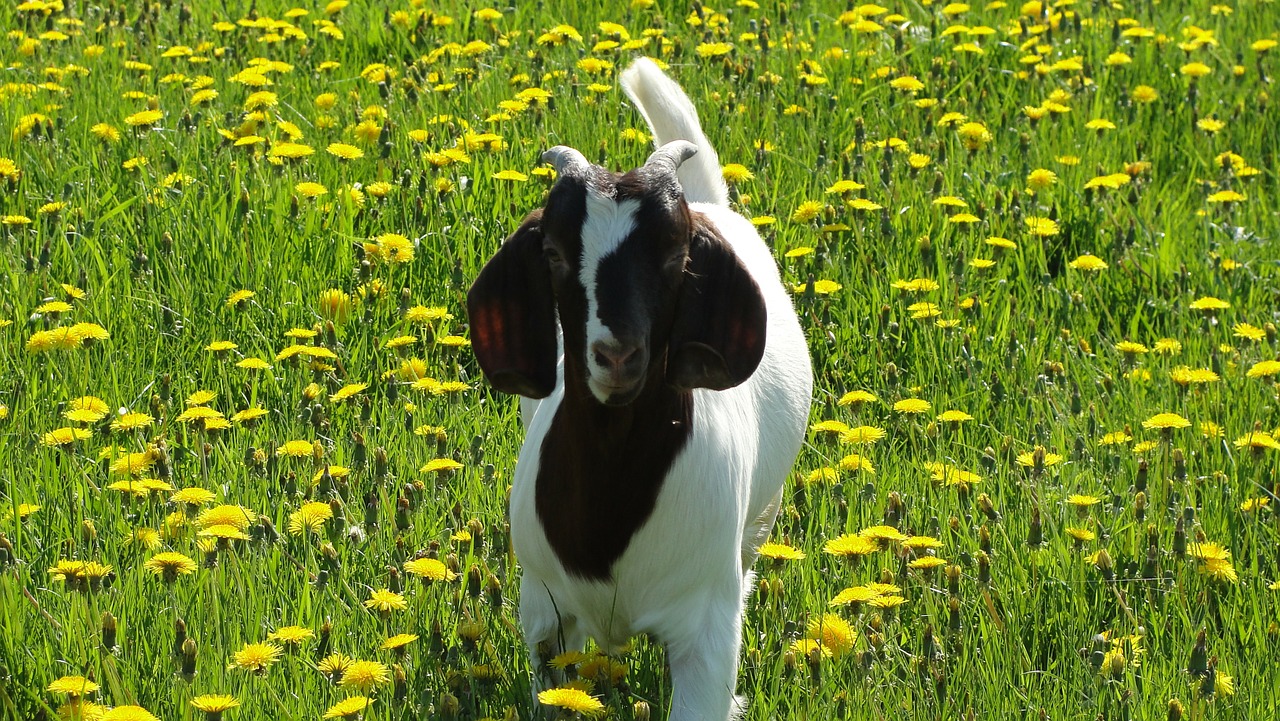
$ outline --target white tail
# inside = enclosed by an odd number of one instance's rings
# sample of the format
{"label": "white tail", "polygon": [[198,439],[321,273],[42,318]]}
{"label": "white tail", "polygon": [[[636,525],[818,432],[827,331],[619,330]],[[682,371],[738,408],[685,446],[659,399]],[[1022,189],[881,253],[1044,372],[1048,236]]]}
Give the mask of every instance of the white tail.
{"label": "white tail", "polygon": [[697,145],[698,153],[683,163],[677,173],[687,201],[728,206],[728,188],[724,181],[717,154],[702,131],[696,109],[681,87],[664,73],[652,60],[642,57],[633,62],[620,78],[622,87],[645,120],[654,136],[655,148],[675,140],[687,140]]}

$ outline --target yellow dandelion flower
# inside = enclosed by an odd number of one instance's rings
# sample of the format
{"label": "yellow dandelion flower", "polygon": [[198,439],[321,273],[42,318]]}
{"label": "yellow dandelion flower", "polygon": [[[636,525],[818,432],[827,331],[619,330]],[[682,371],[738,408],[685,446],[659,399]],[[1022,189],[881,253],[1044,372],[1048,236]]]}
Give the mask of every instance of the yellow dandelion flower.
{"label": "yellow dandelion flower", "polygon": [[335,142],[328,145],[326,149],[330,154],[343,160],[355,160],[363,157],[364,153],[360,148],[346,143]]}
{"label": "yellow dandelion flower", "polygon": [[1191,426],[1190,421],[1177,414],[1165,412],[1155,415],[1143,422],[1143,427],[1149,430],[1154,429],[1176,429],[1185,428]]}
{"label": "yellow dandelion flower", "polygon": [[273,664],[278,661],[283,651],[281,647],[272,643],[250,643],[243,646],[241,650],[234,653],[232,662],[228,668],[237,668],[263,674]]}
{"label": "yellow dandelion flower", "polygon": [[839,616],[832,614],[825,614],[820,617],[811,618],[807,624],[806,637],[819,642],[834,657],[839,657],[853,650],[857,637],[857,633],[849,623]]}
{"label": "yellow dandelion flower", "polygon": [[99,688],[98,684],[82,676],[64,676],[48,684],[46,688],[48,692],[75,697],[84,696],[96,692]]}
{"label": "yellow dandelion flower", "polygon": [[323,719],[344,719],[354,717],[363,713],[373,703],[373,699],[363,696],[351,696],[331,706],[323,715]]}
{"label": "yellow dandelion flower", "polygon": [[570,687],[543,690],[537,696],[539,702],[544,705],[559,708],[588,717],[592,717],[601,714],[605,708],[602,702],[585,691]]}
{"label": "yellow dandelion flower", "polygon": [[932,408],[931,404],[926,400],[915,398],[907,398],[896,402],[893,406],[893,410],[906,414],[919,414],[927,412]]}
{"label": "yellow dandelion flower", "polygon": [[339,685],[344,688],[353,688],[363,692],[367,692],[378,686],[385,684],[390,680],[390,674],[387,666],[377,661],[361,660],[355,660],[350,663],[343,672]]}
{"label": "yellow dandelion flower", "polygon": [[1266,360],[1255,363],[1246,373],[1246,376],[1250,378],[1267,378],[1280,374],[1280,361],[1274,360]]}
{"label": "yellow dandelion flower", "polygon": [[787,544],[775,543],[765,543],[756,550],[760,556],[776,560],[802,560],[806,557],[803,552]]}
{"label": "yellow dandelion flower", "polygon": [[442,562],[432,558],[422,558],[405,562],[403,566],[406,572],[428,581],[452,581],[457,575]]}
{"label": "yellow dandelion flower", "polygon": [[1107,263],[1096,256],[1089,254],[1083,254],[1068,263],[1069,267],[1078,270],[1096,272],[1105,270],[1109,267]]}

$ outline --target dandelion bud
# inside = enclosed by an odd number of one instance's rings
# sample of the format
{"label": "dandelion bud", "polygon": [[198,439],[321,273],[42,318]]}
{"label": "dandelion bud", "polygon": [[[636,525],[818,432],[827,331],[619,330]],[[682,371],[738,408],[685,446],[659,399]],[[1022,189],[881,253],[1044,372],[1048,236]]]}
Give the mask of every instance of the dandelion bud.
{"label": "dandelion bud", "polygon": [[1179,518],[1175,526],[1175,530],[1173,542],[1173,555],[1180,560],[1185,557],[1187,548],[1187,538],[1185,528],[1185,522],[1183,518]]}
{"label": "dandelion bud", "polygon": [[379,508],[377,495],[371,492],[365,496],[364,513],[363,528],[370,530],[375,529],[378,524],[378,516]]}
{"label": "dandelion bud", "polygon": [[117,622],[115,618],[109,611],[105,611],[102,615],[101,626],[101,637],[103,647],[109,651],[117,646]]}
{"label": "dandelion bud", "polygon": [[933,659],[937,653],[937,648],[932,623],[927,623],[923,633],[921,651],[921,655],[926,662]]}
{"label": "dandelion bud", "polygon": [[187,637],[183,643],[180,650],[181,660],[181,675],[189,682],[194,676],[196,672],[196,662],[198,646],[195,639]]}
{"label": "dandelion bud", "polygon": [[1185,481],[1187,476],[1187,469],[1184,455],[1181,449],[1175,448],[1171,454],[1174,466],[1173,477],[1175,481]]}
{"label": "dandelion bud", "polygon": [[1140,459],[1135,480],[1135,489],[1140,492],[1146,491],[1147,486],[1149,470],[1149,465],[1147,459]]}
{"label": "dandelion bud", "polygon": [[357,432],[353,436],[354,445],[351,467],[355,470],[360,470],[364,468],[367,460],[367,449],[363,435]]}
{"label": "dandelion bud", "polygon": [[445,692],[440,698],[437,706],[437,710],[441,718],[448,720],[457,718],[460,708],[460,703],[458,698],[451,693]]}
{"label": "dandelion bud", "polygon": [[781,579],[777,579],[773,579],[770,592],[773,597],[780,599],[783,597],[785,588]]}
{"label": "dandelion bud", "polygon": [[[868,640],[871,646],[878,654],[885,644],[885,640],[881,633],[877,631],[868,635]],[[877,615],[874,619],[880,619]]]}
{"label": "dandelion bud", "polygon": [[947,583],[947,587],[948,593],[952,596],[958,596],[959,592],[960,581],[962,576],[962,570],[959,565],[951,564],[946,567],[945,572]]}
{"label": "dandelion bud", "polygon": [[806,654],[806,664],[808,668],[811,680],[815,685],[820,684],[821,680],[822,647],[816,646],[810,648]]}
{"label": "dandelion bud", "polygon": [[1091,640],[1091,649],[1089,659],[1091,667],[1095,673],[1102,672],[1108,646],[1106,638],[1101,634],[1096,634]]}
{"label": "dandelion bud", "polygon": [[988,494],[983,493],[978,496],[977,502],[979,509],[988,519],[994,522],[999,520],[999,514],[995,509],[992,501]]}
{"label": "dandelion bud", "polygon": [[492,608],[496,610],[501,607],[503,598],[503,591],[500,579],[495,575],[491,573],[487,578],[485,588],[485,593]]}
{"label": "dandelion bud", "polygon": [[455,574],[461,572],[461,562],[456,553],[450,553],[445,557],[444,562],[447,567]]}
{"label": "dandelion bud", "polygon": [[1269,322],[1264,325],[1264,331],[1269,343],[1273,343],[1276,341],[1277,333],[1277,329],[1275,323]]}
{"label": "dandelion bud", "polygon": [[1199,690],[1200,695],[1206,698],[1211,697],[1215,694],[1216,688],[1216,665],[1217,661],[1216,657],[1209,661],[1207,668],[1201,679]]}
{"label": "dandelion bud", "polygon": [[1144,522],[1147,502],[1145,492],[1139,492],[1135,495],[1134,504],[1134,513],[1135,517],[1138,522]]}
{"label": "dandelion bud", "polygon": [[962,622],[960,610],[960,603],[957,598],[953,597],[948,601],[948,630],[954,634],[958,634],[962,629]]}
{"label": "dandelion bud", "polygon": [[374,474],[375,479],[381,480],[385,478],[389,471],[389,460],[386,448],[379,447],[374,450]]}
{"label": "dandelion bud", "polygon": [[785,672],[789,677],[796,670],[797,664],[795,651],[789,650],[784,652],[783,659]]}
{"label": "dandelion bud", "polygon": [[335,571],[339,569],[341,564],[338,552],[332,543],[326,542],[320,545],[322,562],[328,570]]}
{"label": "dandelion bud", "polygon": [[173,653],[177,655],[181,654],[184,644],[187,639],[187,627],[183,619],[177,618],[174,625],[175,631],[175,638],[173,648]]}
{"label": "dandelion bud", "polygon": [[987,553],[980,551],[977,556],[978,564],[978,582],[985,586],[990,584],[991,580],[990,558]]}
{"label": "dandelion bud", "polygon": [[1106,580],[1110,581],[1115,579],[1113,560],[1106,549],[1100,549],[1096,554],[1094,560],[1094,565]]}
{"label": "dandelion bud", "polygon": [[1181,721],[1184,717],[1184,708],[1182,702],[1176,697],[1170,699],[1168,703],[1167,721]]}
{"label": "dandelion bud", "polygon": [[1197,633],[1196,642],[1191,652],[1187,667],[1187,672],[1193,676],[1201,676],[1207,673],[1208,667],[1208,655],[1206,637],[1206,632],[1202,629]]}
{"label": "dandelion bud", "polygon": [[[998,460],[996,450],[992,447],[988,446],[983,451],[980,462],[984,469],[989,472],[995,468]],[[999,381],[993,377],[993,381]]]}
{"label": "dandelion bud", "polygon": [[0,566],[7,566],[17,561],[15,552],[11,543],[4,534],[0,533]]}
{"label": "dandelion bud", "polygon": [[97,539],[97,532],[96,527],[91,519],[84,519],[81,524],[81,541],[86,545],[92,545]]}
{"label": "dandelion bud", "polygon": [[890,493],[884,517],[885,524],[895,527],[898,527],[905,514],[905,510],[901,495],[895,491]]}
{"label": "dandelion bud", "polygon": [[407,697],[407,676],[402,665],[398,664],[393,664],[393,701],[397,704],[403,703]]}
{"label": "dandelion bud", "polygon": [[989,556],[991,553],[991,544],[992,544],[990,532],[988,526],[985,524],[979,528],[979,548],[982,553]]}
{"label": "dandelion bud", "polygon": [[926,265],[932,265],[935,254],[935,250],[933,244],[929,235],[922,235],[917,242],[917,250]]}
{"label": "dandelion bud", "polygon": [[1032,507],[1031,516],[1027,544],[1033,548],[1038,548],[1043,542],[1043,533],[1041,513],[1038,507]]}
{"label": "dandelion bud", "polygon": [[898,378],[898,371],[897,366],[891,362],[886,364],[884,371],[886,384],[891,387],[896,385]]}
{"label": "dandelion bud", "polygon": [[1110,678],[1118,678],[1122,676],[1127,665],[1127,661],[1122,650],[1118,649],[1109,656],[1108,668],[1104,670]]}
{"label": "dandelion bud", "polygon": [[1142,568],[1142,578],[1146,580],[1158,580],[1160,574],[1159,569],[1159,553],[1157,548],[1153,546],[1148,548]]}
{"label": "dandelion bud", "polygon": [[473,566],[468,569],[466,586],[467,594],[472,598],[478,598],[481,594],[483,590],[483,574],[479,566]]}
{"label": "dandelion bud", "polygon": [[651,717],[650,705],[646,701],[640,700],[642,701],[636,701],[633,705],[632,713],[634,721],[649,721]]}

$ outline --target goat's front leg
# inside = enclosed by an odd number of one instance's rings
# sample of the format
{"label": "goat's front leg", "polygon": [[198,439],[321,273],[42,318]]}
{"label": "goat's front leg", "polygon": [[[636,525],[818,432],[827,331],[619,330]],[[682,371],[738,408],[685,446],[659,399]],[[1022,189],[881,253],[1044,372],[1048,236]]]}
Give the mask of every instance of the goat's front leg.
{"label": "goat's front leg", "polygon": [[738,670],[743,614],[740,588],[735,584],[727,587],[706,605],[696,632],[686,637],[669,641],[667,645],[668,658],[674,687],[669,721],[731,721],[740,717],[745,709],[743,701],[734,694]]}
{"label": "goat's front leg", "polygon": [[552,597],[541,581],[525,576],[521,581],[520,618],[528,650],[533,682],[532,691],[535,697],[539,691],[561,685],[565,682],[564,672],[547,667],[548,661],[566,650],[581,650],[585,645],[585,637],[580,630],[576,618],[559,613]]}

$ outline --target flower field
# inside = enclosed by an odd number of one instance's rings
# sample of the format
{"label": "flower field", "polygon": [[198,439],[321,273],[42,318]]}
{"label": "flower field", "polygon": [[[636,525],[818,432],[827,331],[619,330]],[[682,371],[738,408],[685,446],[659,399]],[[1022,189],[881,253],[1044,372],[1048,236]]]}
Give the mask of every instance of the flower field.
{"label": "flower field", "polygon": [[665,718],[671,688],[660,644],[638,637],[624,656],[587,649],[551,660],[574,680],[535,699],[516,612],[519,571],[505,528],[507,492],[522,434],[516,402],[487,388],[469,348],[464,292],[483,264],[555,180],[539,153],[565,143],[612,169],[632,169],[652,150],[646,128],[615,80],[634,57],[659,58],[697,104],[734,200],[774,250],[808,334],[817,380],[811,427],[749,601],[739,684],[751,719],[1271,719],[1280,716],[1280,245],[1279,7],[1273,2],[931,2],[516,3],[155,1],[8,0],[0,10],[0,265],[0,719],[144,720]]}

